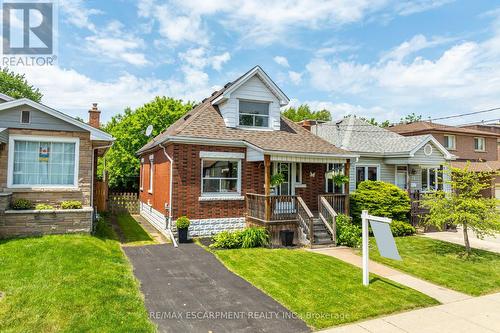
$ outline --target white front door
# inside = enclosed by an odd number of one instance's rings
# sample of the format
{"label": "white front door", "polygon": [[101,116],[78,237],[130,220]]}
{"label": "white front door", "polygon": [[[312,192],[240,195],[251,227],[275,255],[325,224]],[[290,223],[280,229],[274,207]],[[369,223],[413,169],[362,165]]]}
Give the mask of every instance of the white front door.
{"label": "white front door", "polygon": [[406,190],[408,185],[408,178],[407,180],[408,175],[407,166],[396,166],[396,186],[397,186],[401,189]]}

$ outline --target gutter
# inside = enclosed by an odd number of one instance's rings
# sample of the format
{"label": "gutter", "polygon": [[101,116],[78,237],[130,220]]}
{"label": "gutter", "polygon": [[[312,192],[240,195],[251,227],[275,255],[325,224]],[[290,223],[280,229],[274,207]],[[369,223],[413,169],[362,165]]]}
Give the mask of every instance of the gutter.
{"label": "gutter", "polygon": [[173,178],[173,165],[174,161],[173,160],[168,154],[166,151],[166,147],[165,147],[160,143],[159,142],[158,146],[163,149],[163,152],[165,156],[166,156],[170,163],[170,181],[169,188],[170,186],[169,195],[169,212],[167,228],[167,232],[169,235],[173,243],[174,247],[178,247],[178,245],[172,232],[172,200]]}

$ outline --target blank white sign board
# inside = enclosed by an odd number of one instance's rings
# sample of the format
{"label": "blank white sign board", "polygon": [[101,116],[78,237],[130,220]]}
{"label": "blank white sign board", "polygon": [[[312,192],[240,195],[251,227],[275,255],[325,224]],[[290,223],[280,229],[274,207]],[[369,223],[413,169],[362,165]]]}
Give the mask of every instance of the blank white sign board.
{"label": "blank white sign board", "polygon": [[402,260],[401,256],[400,256],[396,246],[395,241],[390,228],[390,224],[385,222],[381,222],[369,220],[376,242],[380,255],[384,257],[396,260]]}

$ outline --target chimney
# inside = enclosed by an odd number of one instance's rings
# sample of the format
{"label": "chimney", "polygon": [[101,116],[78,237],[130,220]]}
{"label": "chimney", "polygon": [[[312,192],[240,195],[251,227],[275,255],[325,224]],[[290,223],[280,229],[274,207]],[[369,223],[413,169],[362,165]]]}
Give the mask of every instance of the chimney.
{"label": "chimney", "polygon": [[297,123],[299,124],[299,125],[305,129],[309,131],[311,131],[311,126],[316,124],[314,123],[316,122],[309,120],[303,120]]}
{"label": "chimney", "polygon": [[93,102],[92,107],[88,112],[89,112],[89,119],[88,124],[91,126],[95,128],[100,128],[100,113],[101,113],[97,106],[98,104]]}

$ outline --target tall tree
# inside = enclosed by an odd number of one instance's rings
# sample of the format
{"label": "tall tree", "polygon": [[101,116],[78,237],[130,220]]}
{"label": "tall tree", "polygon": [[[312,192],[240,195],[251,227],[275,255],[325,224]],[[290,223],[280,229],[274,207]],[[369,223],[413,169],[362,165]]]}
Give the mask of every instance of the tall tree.
{"label": "tall tree", "polygon": [[[102,128],[107,132],[115,137],[116,140],[110,150],[106,155],[105,168],[108,175],[108,181],[111,188],[117,188],[136,189],[140,165],[136,152],[152,138],[145,135],[145,130],[148,125],[153,125],[153,130],[152,137],[159,134],[181,117],[195,105],[191,102],[184,103],[183,101],[165,97],[156,97],[154,100],[134,110],[126,108],[123,114],[119,114],[114,117]],[[102,172],[103,164],[101,160],[99,171]]]}
{"label": "tall tree", "polygon": [[472,230],[477,236],[481,238],[485,235],[493,235],[494,232],[500,231],[500,216],[498,208],[498,200],[494,198],[486,198],[481,195],[481,191],[491,186],[491,177],[495,176],[490,173],[477,172],[469,171],[470,163],[464,168],[448,168],[444,171],[448,177],[444,177],[444,183],[451,186],[451,193],[446,193],[439,191],[431,193],[424,196],[422,203],[423,207],[429,209],[429,213],[424,218],[424,224],[436,226],[439,230],[443,228],[445,224],[452,224],[462,227],[465,247],[468,255],[471,251],[468,232]]}
{"label": "tall tree", "polygon": [[282,112],[283,116],[295,122],[298,122],[304,120],[322,120],[327,121],[331,120],[331,115],[329,111],[325,109],[317,111],[311,111],[310,107],[306,104],[303,104],[296,108],[291,107]]}
{"label": "tall tree", "polygon": [[24,74],[17,74],[5,68],[0,69],[0,93],[5,94],[17,99],[20,98],[27,98],[37,102],[40,102],[43,96],[39,89],[34,87],[28,83],[26,79]]}
{"label": "tall tree", "polygon": [[422,116],[421,115],[417,115],[414,113],[413,113],[406,115],[407,116],[401,118],[400,121],[402,123],[408,123],[417,122],[422,120]]}

